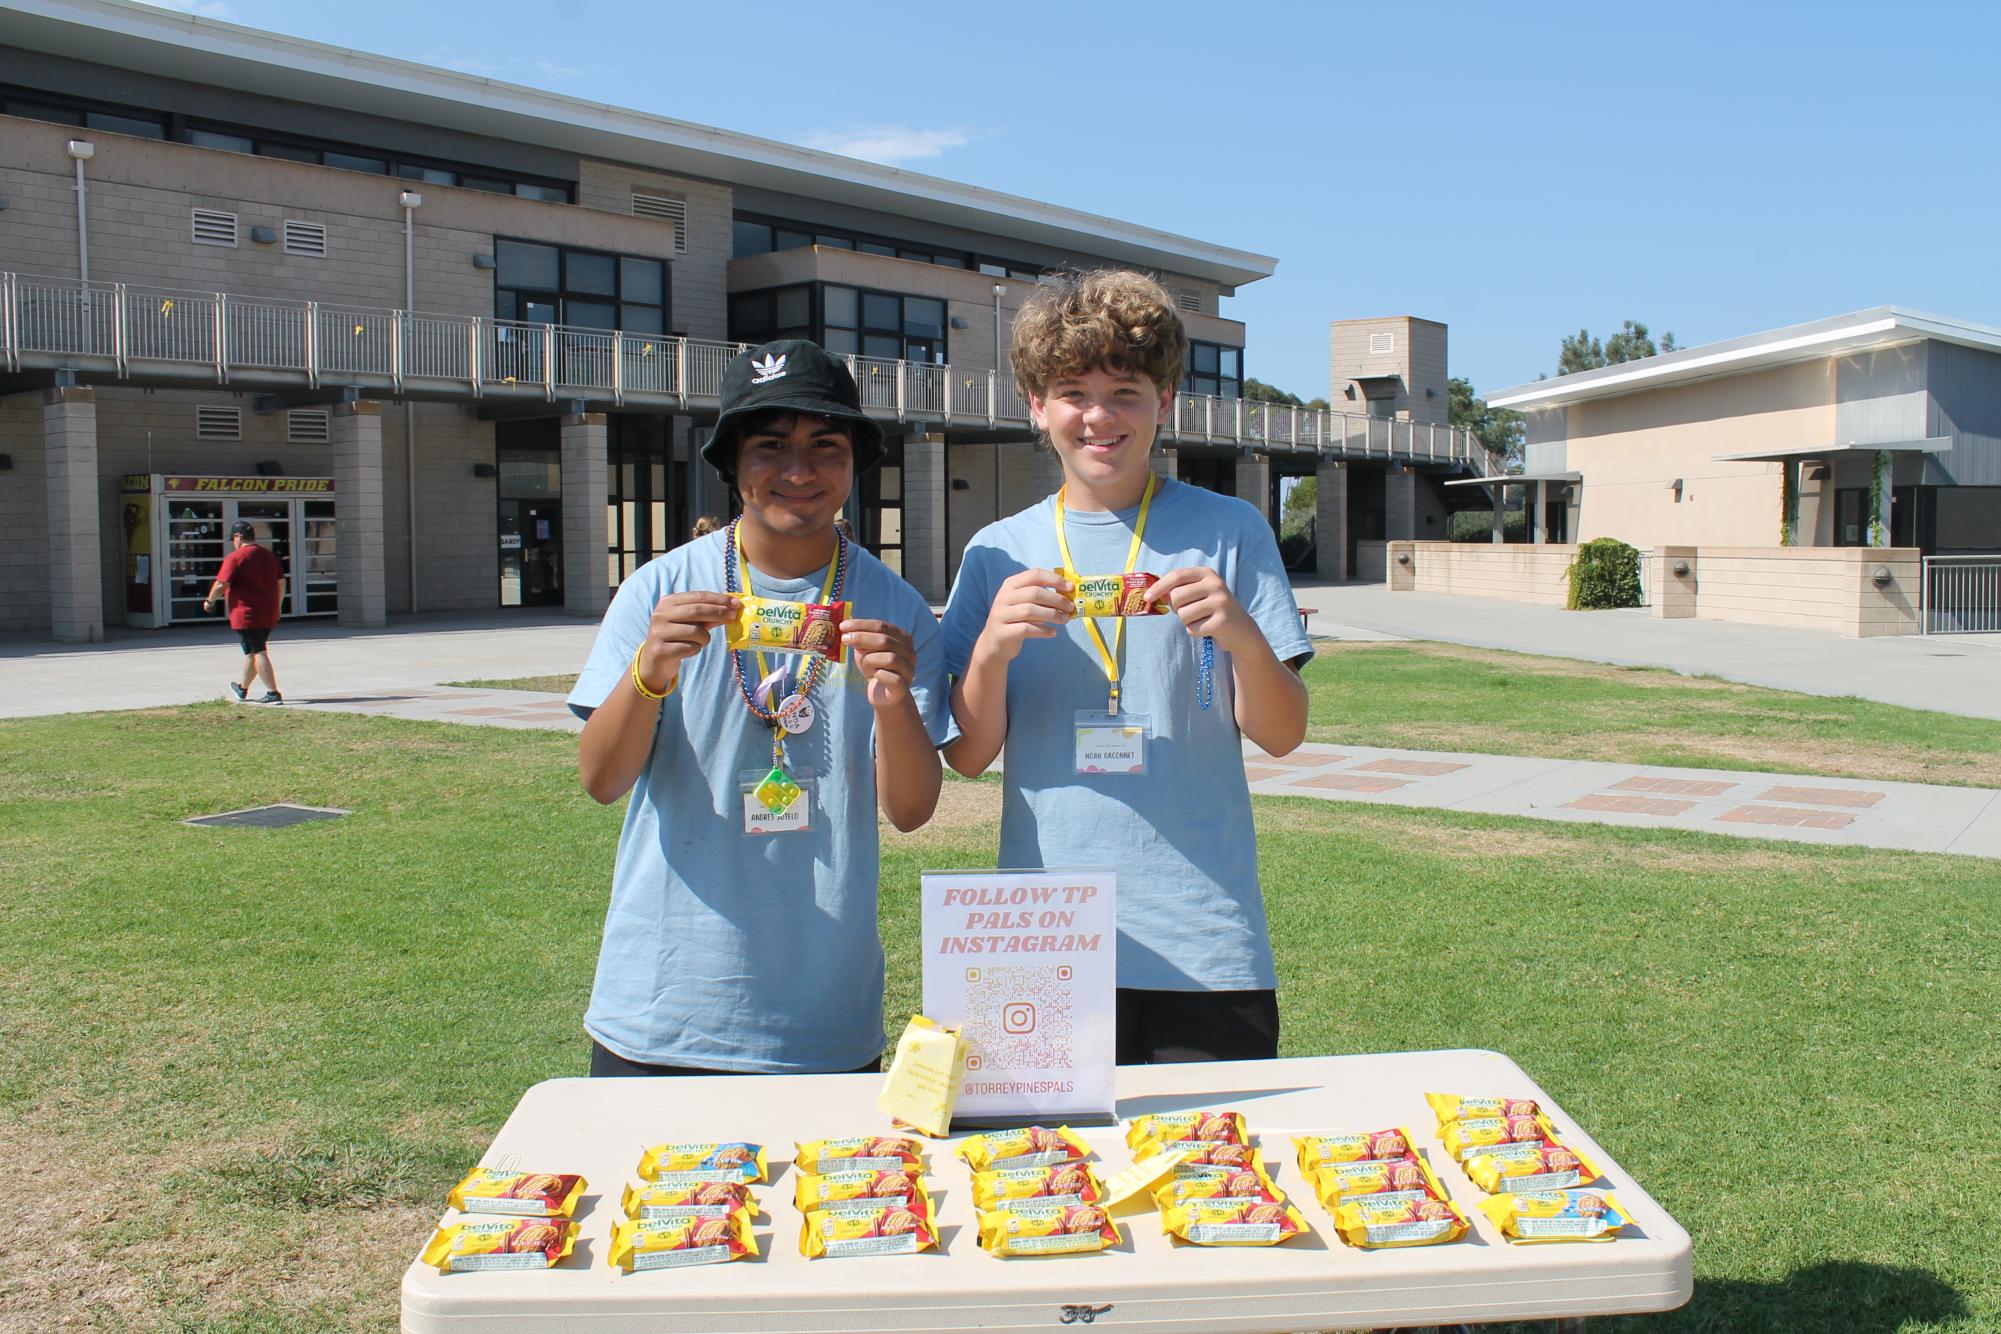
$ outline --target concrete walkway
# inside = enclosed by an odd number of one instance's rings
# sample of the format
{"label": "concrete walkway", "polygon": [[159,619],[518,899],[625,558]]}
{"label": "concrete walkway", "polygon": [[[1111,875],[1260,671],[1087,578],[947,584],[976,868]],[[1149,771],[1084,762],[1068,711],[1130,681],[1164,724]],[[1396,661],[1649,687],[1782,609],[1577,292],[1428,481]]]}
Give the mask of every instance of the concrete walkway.
{"label": "concrete walkway", "polygon": [[1690,619],[1660,620],[1644,610],[1580,612],[1481,598],[1414,592],[1391,593],[1384,584],[1334,584],[1295,580],[1297,601],[1318,610],[1309,623],[1314,637],[1372,640],[1421,639],[1634,666],[1651,666],[1815,695],[1853,696],[1906,707],[2001,719],[2001,635],[1909,636],[1853,639],[1815,631]]}
{"label": "concrete walkway", "polygon": [[[1257,793],[1667,828],[1815,843],[1919,850],[2001,858],[2001,791],[1790,775],[1310,744],[1280,761],[1246,746],[1247,772]],[[272,646],[287,707],[505,727],[581,729],[557,694],[445,687],[440,682],[575,672],[588,653],[597,625],[555,614],[487,614],[407,620],[388,630],[356,631],[318,621],[282,626]],[[1657,622],[1624,613],[1574,613],[1350,586],[1301,586],[1301,603],[1319,608],[1312,625],[1315,636],[1436,638],[1523,648],[1606,661],[1646,661],[1700,671],[1683,663],[1721,653],[1714,632],[1764,646],[1763,656],[1745,655],[1757,677],[1721,669],[1714,674],[1780,686],[1800,683],[1769,679],[1787,654],[1799,653],[1829,683],[1857,674],[1851,650],[1885,646],[1923,677],[1916,693],[1935,702],[1957,689],[1965,706],[2001,688],[2001,645],[1963,641],[1861,641],[1703,622]],[[74,647],[18,639],[0,643],[0,717],[135,708],[218,700],[241,659],[232,636],[217,626],[163,631],[114,631],[106,644]],[[1964,657],[1933,660],[1926,651],[1949,646]],[[1980,676],[1978,692],[1955,673]],[[1559,644],[1526,642],[1541,634]]]}
{"label": "concrete walkway", "polygon": [[[1686,829],[1722,835],[2001,857],[2001,790],[1464,753],[1442,753],[1310,743],[1279,760],[1246,743],[1246,769],[1253,793],[1514,815],[1553,820]],[[287,706],[423,720],[580,731],[582,726],[557,695],[431,687],[301,700]]]}

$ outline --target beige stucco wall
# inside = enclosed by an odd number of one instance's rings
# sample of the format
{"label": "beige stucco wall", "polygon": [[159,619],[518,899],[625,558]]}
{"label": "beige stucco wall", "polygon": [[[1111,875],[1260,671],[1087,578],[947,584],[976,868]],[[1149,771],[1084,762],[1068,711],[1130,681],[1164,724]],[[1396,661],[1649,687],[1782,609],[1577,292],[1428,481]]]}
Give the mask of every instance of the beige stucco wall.
{"label": "beige stucco wall", "polygon": [[[1744,548],[1710,547],[1698,549],[1695,562],[1695,616],[1705,619],[1808,628],[1857,637],[1918,633],[1922,553],[1912,548]],[[1879,587],[1872,576],[1879,567],[1891,575],[1888,583]]]}
{"label": "beige stucco wall", "polygon": [[[1918,633],[1921,561],[1916,549],[1705,547],[1679,546],[1655,550],[1649,573],[1656,615],[1795,627],[1854,637]],[[1573,545],[1496,545],[1391,541],[1386,548],[1391,590],[1459,594],[1561,607],[1567,603],[1567,570],[1578,549]],[[1679,558],[1692,568],[1687,576],[1672,576],[1672,563]],[[1874,576],[1879,568],[1889,575],[1880,585]]]}
{"label": "beige stucco wall", "polygon": [[[1781,469],[1777,463],[1718,462],[1716,455],[1830,444],[1836,436],[1833,363],[1822,361],[1569,406],[1567,468],[1584,476],[1577,536],[1581,542],[1609,535],[1643,549],[1663,545],[1779,546]],[[1671,485],[1677,477],[1684,483],[1678,499]]]}
{"label": "beige stucco wall", "polygon": [[[1561,607],[1567,602],[1567,570],[1577,551],[1574,545],[1482,544],[1416,541],[1386,543],[1391,586],[1393,590],[1456,594]],[[1399,559],[1406,554],[1411,558],[1407,566]]]}

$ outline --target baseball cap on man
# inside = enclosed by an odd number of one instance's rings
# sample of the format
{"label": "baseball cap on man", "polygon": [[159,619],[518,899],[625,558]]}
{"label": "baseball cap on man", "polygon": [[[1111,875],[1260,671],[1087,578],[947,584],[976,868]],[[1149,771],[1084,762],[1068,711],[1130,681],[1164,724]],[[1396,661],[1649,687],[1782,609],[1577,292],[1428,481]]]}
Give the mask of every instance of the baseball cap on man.
{"label": "baseball cap on man", "polygon": [[727,479],[733,479],[738,440],[747,419],[770,411],[803,413],[839,421],[850,428],[856,474],[878,463],[884,453],[881,427],[861,410],[857,385],[843,362],[808,340],[779,340],[753,347],[735,357],[723,371],[720,395],[721,412],[712,437],[702,448],[702,458]]}
{"label": "baseball cap on man", "polygon": [[242,537],[246,539],[254,539],[255,532],[253,524],[248,521],[239,519],[232,524],[229,534],[234,537]]}

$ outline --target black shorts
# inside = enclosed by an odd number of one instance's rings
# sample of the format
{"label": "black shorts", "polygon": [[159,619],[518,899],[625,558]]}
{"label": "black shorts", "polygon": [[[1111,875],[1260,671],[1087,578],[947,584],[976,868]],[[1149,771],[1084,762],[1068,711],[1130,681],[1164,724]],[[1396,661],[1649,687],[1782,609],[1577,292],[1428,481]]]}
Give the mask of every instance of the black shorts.
{"label": "black shorts", "polygon": [[245,628],[238,631],[243,654],[247,656],[265,652],[271,628]]}
{"label": "black shorts", "polygon": [[1271,1059],[1277,1058],[1279,1021],[1275,990],[1261,990],[1184,992],[1117,988],[1116,1061],[1119,1065]]}
{"label": "black shorts", "polygon": [[[654,1065],[629,1060],[611,1051],[593,1039],[589,1073],[592,1078],[610,1077],[712,1076],[750,1073],[678,1066]],[[881,1073],[881,1064],[879,1059],[848,1073]]]}

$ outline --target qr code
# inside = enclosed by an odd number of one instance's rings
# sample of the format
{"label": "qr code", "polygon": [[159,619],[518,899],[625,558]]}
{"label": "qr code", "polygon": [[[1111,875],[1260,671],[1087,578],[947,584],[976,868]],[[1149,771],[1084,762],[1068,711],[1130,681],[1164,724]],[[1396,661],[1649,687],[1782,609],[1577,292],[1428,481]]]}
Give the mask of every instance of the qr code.
{"label": "qr code", "polygon": [[991,1063],[1016,1070],[1062,1068],[1072,1065],[1071,998],[1072,967],[1065,965],[1044,966],[985,966],[966,970],[967,1035],[971,1042],[967,1068],[974,1070]]}

